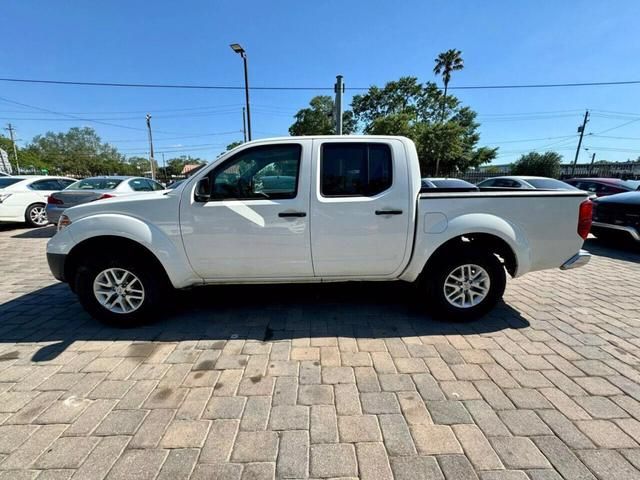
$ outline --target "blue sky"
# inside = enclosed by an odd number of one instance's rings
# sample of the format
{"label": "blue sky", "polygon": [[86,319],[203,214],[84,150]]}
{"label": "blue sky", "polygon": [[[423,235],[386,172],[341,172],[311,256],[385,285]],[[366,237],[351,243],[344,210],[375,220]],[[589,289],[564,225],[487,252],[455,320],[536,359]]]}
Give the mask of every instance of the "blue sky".
{"label": "blue sky", "polygon": [[[453,47],[463,51],[466,69],[453,75],[451,86],[640,80],[640,42],[637,32],[640,4],[637,0],[609,2],[597,1],[430,1],[328,0],[316,1],[165,1],[51,2],[26,0],[3,3],[2,44],[0,51],[0,77],[90,81],[232,85],[243,85],[241,59],[229,49],[229,43],[240,42],[248,52],[252,86],[332,87],[336,74],[344,75],[347,88],[380,85],[404,75],[417,76],[421,81],[436,80],[432,72],[434,57],[442,51]],[[36,134],[85,125],[93,126],[103,138],[128,155],[147,155],[144,113],[152,113],[156,151],[171,157],[186,153],[211,160],[231,141],[241,139],[243,91],[114,88],[0,83],[0,97],[52,111],[70,113],[84,120],[75,120],[0,101],[0,123],[13,122],[22,145]],[[620,161],[640,156],[640,85],[507,90],[459,90],[454,93],[480,115],[482,145],[501,147],[497,163],[509,163],[528,150],[556,149],[572,161],[577,141],[576,129],[587,107],[593,112],[580,161],[587,161],[594,150],[599,158]],[[331,91],[252,91],[253,138],[286,135],[294,113],[314,95]],[[90,122],[88,118],[119,125],[119,127]]]}

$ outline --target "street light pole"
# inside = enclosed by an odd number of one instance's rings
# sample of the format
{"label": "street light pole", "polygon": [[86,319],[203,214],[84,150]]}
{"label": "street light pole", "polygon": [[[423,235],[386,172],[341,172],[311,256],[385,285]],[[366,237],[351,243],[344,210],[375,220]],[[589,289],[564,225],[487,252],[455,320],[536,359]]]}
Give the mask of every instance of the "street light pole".
{"label": "street light pole", "polygon": [[235,43],[230,45],[231,49],[242,57],[244,66],[245,95],[246,105],[247,136],[249,142],[252,138],[251,129],[250,103],[249,96],[248,67],[248,62],[246,52],[241,45]]}
{"label": "street light pole", "polygon": [[246,109],[244,106],[242,109],[243,133],[243,140],[246,144],[247,140],[246,119]]}
{"label": "street light pole", "polygon": [[146,114],[146,120],[148,132],[149,145],[150,151],[150,157],[151,177],[154,181],[155,179],[154,156],[153,143],[151,125],[150,119],[152,118],[150,114]]}

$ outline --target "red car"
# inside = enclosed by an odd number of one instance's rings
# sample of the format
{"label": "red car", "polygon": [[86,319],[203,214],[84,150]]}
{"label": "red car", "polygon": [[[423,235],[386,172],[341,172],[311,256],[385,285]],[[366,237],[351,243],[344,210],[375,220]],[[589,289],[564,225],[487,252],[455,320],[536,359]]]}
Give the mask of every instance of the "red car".
{"label": "red car", "polygon": [[616,178],[575,178],[564,181],[567,183],[578,188],[578,189],[592,193],[599,197],[638,190],[640,186],[640,181],[632,180],[624,180]]}

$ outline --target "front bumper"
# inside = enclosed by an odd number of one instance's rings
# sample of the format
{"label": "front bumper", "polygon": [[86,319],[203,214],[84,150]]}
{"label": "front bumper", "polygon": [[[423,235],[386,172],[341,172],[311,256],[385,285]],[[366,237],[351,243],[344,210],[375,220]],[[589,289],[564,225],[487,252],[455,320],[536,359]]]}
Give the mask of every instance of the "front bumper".
{"label": "front bumper", "polygon": [[607,223],[597,222],[592,222],[592,226],[596,231],[599,229],[605,229],[612,230],[625,233],[629,235],[634,241],[640,242],[640,235],[638,231],[633,227],[621,225],[616,225]]}
{"label": "front bumper", "polygon": [[591,258],[591,254],[587,251],[581,249],[580,251],[564,263],[560,268],[562,270],[567,270],[577,268],[585,265],[589,262]]}
{"label": "front bumper", "polygon": [[64,270],[66,258],[66,254],[47,253],[46,255],[50,270],[54,277],[58,280],[64,282],[66,281],[64,275]]}

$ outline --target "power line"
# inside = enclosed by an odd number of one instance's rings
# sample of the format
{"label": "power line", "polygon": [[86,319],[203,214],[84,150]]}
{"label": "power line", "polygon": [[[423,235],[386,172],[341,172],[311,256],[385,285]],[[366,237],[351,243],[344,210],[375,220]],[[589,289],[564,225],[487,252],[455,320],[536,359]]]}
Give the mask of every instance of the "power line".
{"label": "power line", "polygon": [[96,123],[114,127],[127,129],[141,131],[145,131],[146,129],[122,125],[102,121],[98,120],[94,120],[69,114],[66,114],[43,108],[23,103],[10,100],[0,96],[0,101],[25,107],[30,108],[37,110],[67,117],[80,121]]}
{"label": "power line", "polygon": [[[36,79],[8,78],[0,78],[2,82],[26,83],[83,86],[139,88],[161,88],[184,89],[227,90],[244,90],[244,86],[226,85],[171,84],[141,83],[101,82],[71,81]],[[500,89],[554,88],[601,86],[615,86],[640,84],[640,80],[627,80],[621,81],[574,82],[560,83],[516,84],[492,85],[480,85],[450,86],[450,90]],[[312,90],[333,90],[333,87],[289,86],[252,86],[251,90],[299,91]],[[359,91],[368,90],[370,87],[350,87],[345,90]]]}

